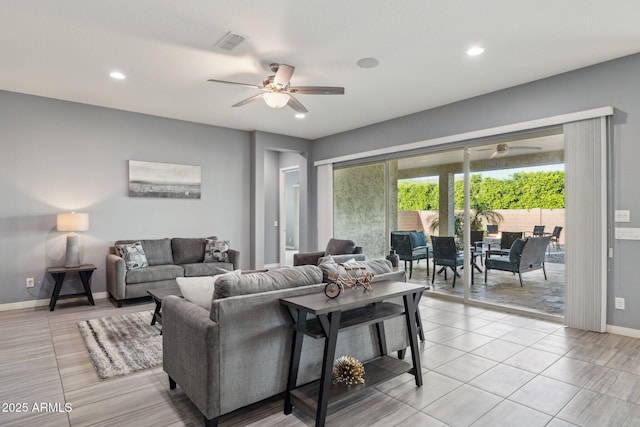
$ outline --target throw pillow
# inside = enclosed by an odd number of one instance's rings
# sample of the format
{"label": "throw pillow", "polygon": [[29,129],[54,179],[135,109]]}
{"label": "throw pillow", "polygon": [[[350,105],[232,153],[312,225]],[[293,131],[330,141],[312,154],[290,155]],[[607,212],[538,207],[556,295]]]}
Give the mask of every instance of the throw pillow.
{"label": "throw pillow", "polygon": [[177,277],[176,280],[184,299],[198,305],[208,310],[210,309],[217,280],[222,276],[235,275],[239,275],[241,270],[237,270],[213,276],[189,277]]}
{"label": "throw pillow", "polygon": [[148,267],[149,266],[143,247],[140,241],[129,244],[117,245],[115,248],[119,256],[123,258],[125,262],[126,270],[128,271],[140,268]]}
{"label": "throw pillow", "polygon": [[206,242],[204,260],[204,262],[228,262],[229,260],[228,252],[230,243],[230,241],[211,239],[207,238]]}

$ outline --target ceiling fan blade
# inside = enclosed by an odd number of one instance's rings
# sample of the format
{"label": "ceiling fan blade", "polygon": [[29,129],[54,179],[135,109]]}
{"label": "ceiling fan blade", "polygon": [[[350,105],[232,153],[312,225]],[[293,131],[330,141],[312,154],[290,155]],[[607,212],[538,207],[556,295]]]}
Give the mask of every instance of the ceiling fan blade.
{"label": "ceiling fan blade", "polygon": [[262,98],[263,94],[264,93],[259,93],[261,94],[256,95],[241,101],[231,106],[234,107],[238,107],[243,106],[247,104]]}
{"label": "ceiling fan blade", "polygon": [[308,111],[296,98],[291,95],[289,95],[290,98],[287,105],[299,113],[307,113]]}
{"label": "ceiling fan blade", "polygon": [[296,87],[291,87],[287,89],[287,92],[298,94],[318,94],[331,95],[335,94],[337,95],[341,95],[345,93],[344,87],[335,87],[313,86],[298,86]]}
{"label": "ceiling fan blade", "polygon": [[273,84],[280,88],[284,88],[288,85],[293,74],[295,68],[291,66],[284,64],[279,64],[278,69],[273,80]]}
{"label": "ceiling fan blade", "polygon": [[258,89],[263,89],[263,87],[261,86],[236,82],[227,81],[211,79],[206,80],[210,82],[229,84],[246,87]]}

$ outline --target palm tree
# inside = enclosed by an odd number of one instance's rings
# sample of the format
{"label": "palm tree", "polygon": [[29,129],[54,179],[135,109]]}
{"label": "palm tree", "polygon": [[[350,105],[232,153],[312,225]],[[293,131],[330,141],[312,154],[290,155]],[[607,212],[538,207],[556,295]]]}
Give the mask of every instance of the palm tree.
{"label": "palm tree", "polygon": [[[499,224],[504,218],[499,212],[491,210],[484,204],[479,202],[476,198],[472,197],[470,203],[470,226],[471,230],[483,230],[483,218],[487,223],[494,224]],[[461,242],[463,231],[463,220],[464,216],[463,212],[457,212],[454,216],[454,234]],[[439,228],[439,217],[435,217],[430,224],[430,229],[432,233]]]}

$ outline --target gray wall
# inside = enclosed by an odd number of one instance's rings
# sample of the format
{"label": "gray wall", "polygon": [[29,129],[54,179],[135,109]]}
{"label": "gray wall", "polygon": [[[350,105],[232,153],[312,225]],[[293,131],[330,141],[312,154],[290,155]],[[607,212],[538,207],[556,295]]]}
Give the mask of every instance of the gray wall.
{"label": "gray wall", "polygon": [[274,221],[279,221],[279,153],[275,151],[265,151],[264,164],[264,197],[265,201],[264,208],[264,264],[273,264],[279,262],[279,227],[274,226]]}
{"label": "gray wall", "polygon": [[[47,267],[64,264],[65,234],[55,230],[55,214],[72,210],[88,212],[90,216],[90,230],[80,234],[84,262],[95,264],[99,268],[93,277],[93,292],[105,291],[105,257],[109,246],[117,239],[208,236],[214,234],[231,241],[231,247],[240,250],[243,268],[249,267],[250,141],[248,132],[208,126],[50,99],[0,91],[0,276],[0,304],[50,298],[53,282],[45,273]],[[198,200],[128,198],[128,159],[202,166],[202,198]],[[64,293],[80,292],[78,279],[70,277],[70,286],[62,288]],[[37,285],[32,290],[25,287],[25,277],[34,277]]]}
{"label": "gray wall", "polygon": [[[637,82],[640,71],[640,54],[623,58],[459,102],[355,130],[317,140],[313,143],[312,160],[316,161],[364,151],[504,125],[606,106],[614,106],[612,138],[614,156],[613,181],[613,191],[614,209],[631,209],[631,222],[624,225],[630,227],[640,227],[640,199],[636,183],[640,180],[640,143],[640,87]],[[636,262],[640,255],[640,241],[614,241],[614,257],[610,264],[607,324],[640,329],[640,288],[638,284]],[[614,310],[614,296],[626,298],[626,311]],[[315,169],[309,178],[315,190]],[[315,215],[316,209],[314,192],[311,212]],[[316,224],[315,216],[310,219],[310,224]],[[315,227],[309,233],[315,237]]]}

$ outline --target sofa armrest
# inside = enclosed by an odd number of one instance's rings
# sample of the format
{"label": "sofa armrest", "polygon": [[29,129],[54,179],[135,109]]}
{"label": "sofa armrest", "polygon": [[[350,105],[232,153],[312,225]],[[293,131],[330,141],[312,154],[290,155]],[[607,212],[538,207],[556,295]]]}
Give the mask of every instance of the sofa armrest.
{"label": "sofa armrest", "polygon": [[228,253],[228,257],[229,261],[233,264],[233,269],[235,270],[240,268],[240,252],[237,250],[229,249],[227,253]]}
{"label": "sofa armrest", "polygon": [[318,261],[321,257],[325,256],[325,251],[319,251],[317,252],[312,252],[300,253],[294,254],[293,263],[294,266],[307,265],[317,265]]}
{"label": "sofa armrest", "polygon": [[121,300],[125,299],[126,273],[126,268],[124,259],[114,254],[108,254],[106,258],[106,267],[107,289],[108,293],[117,300]]}
{"label": "sofa armrest", "polygon": [[209,319],[209,312],[201,307],[176,296],[166,296],[162,301],[163,370],[175,381],[207,419],[217,418],[220,413],[219,343],[219,324]]}

